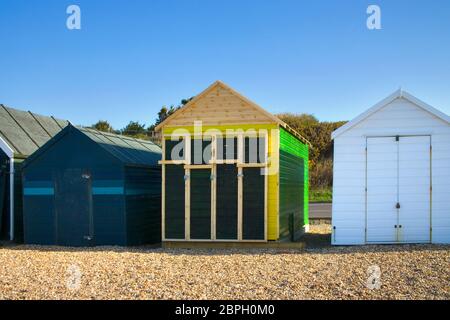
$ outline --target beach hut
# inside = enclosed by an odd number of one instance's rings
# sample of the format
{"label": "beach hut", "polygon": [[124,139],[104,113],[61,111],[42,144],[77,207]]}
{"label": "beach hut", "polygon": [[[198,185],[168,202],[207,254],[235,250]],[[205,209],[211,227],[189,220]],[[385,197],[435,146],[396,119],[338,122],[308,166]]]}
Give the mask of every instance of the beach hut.
{"label": "beach hut", "polygon": [[156,130],[162,133],[163,158],[160,162],[162,166],[162,237],[164,242],[179,241],[190,241],[263,242],[271,240],[285,240],[289,241],[297,239],[308,227],[308,154],[309,142],[282,121],[246,98],[222,82],[217,81],[157,126]]}
{"label": "beach hut", "polygon": [[332,222],[333,229],[332,243],[336,245],[349,245],[378,243],[450,243],[450,117],[406,92],[400,89],[340,128],[333,132],[334,146],[334,164]]}
{"label": "beach hut", "polygon": [[161,148],[151,142],[85,128],[80,128],[69,125],[30,156],[23,164],[24,242],[30,244],[74,246],[117,245],[123,246],[159,243],[161,223],[160,213],[161,193],[161,169],[158,164],[161,154]]}
{"label": "beach hut", "polygon": [[66,121],[36,114],[29,111],[23,111],[8,107],[0,104],[0,240],[13,240],[17,242],[23,242],[22,193],[21,165],[24,160],[55,135],[69,123]]}

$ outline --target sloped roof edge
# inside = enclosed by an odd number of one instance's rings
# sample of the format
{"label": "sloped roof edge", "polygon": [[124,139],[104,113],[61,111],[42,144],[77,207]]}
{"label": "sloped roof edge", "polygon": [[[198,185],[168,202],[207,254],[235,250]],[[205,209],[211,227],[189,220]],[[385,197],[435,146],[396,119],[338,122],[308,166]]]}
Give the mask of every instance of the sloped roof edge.
{"label": "sloped roof edge", "polygon": [[221,86],[231,91],[235,95],[269,118],[275,123],[283,127],[297,138],[311,147],[312,147],[311,143],[283,121],[271,113],[267,111],[263,108],[238,92],[228,85],[223,82],[224,81],[217,80],[207,88],[197,95],[194,98],[181,108],[168,117],[155,128],[155,131],[159,131],[165,126],[169,124],[170,120],[178,116],[184,112],[192,105],[208,93],[217,86]]}
{"label": "sloped roof edge", "polygon": [[358,124],[363,121],[389,104],[395,100],[401,98],[405,99],[424,110],[437,117],[449,124],[450,124],[450,117],[444,113],[424,102],[417,98],[411,94],[401,89],[399,89],[358,116],[341,127],[332,132],[332,139],[334,139]]}
{"label": "sloped roof edge", "polygon": [[[106,152],[125,165],[136,165],[151,166],[156,165],[157,161],[153,164],[142,161],[142,159],[134,159],[119,149],[123,147],[116,144],[108,138],[107,140],[110,146],[117,152],[113,152],[103,145],[104,143],[95,140],[86,133],[96,134],[105,137],[109,136],[115,138],[132,141],[138,143],[146,151],[140,150],[149,153],[161,153],[161,149],[157,145],[150,141],[142,140],[110,133],[103,132],[93,129],[75,126],[70,123],[56,135],[35,152],[26,159],[23,164],[23,168],[27,166],[42,154],[49,148],[56,143],[72,130],[78,131],[81,134],[94,143],[98,145]],[[146,145],[154,146],[158,150],[153,150]],[[129,149],[136,149],[132,146],[128,144]]]}

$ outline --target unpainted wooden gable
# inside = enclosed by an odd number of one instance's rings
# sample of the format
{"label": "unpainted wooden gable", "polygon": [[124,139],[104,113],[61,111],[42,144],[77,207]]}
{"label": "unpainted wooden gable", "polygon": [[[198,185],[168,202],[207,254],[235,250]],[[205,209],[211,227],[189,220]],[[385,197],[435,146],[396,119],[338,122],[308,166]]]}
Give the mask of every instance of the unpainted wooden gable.
{"label": "unpainted wooden gable", "polygon": [[202,121],[202,125],[220,125],[243,124],[264,124],[275,123],[275,121],[253,104],[240,96],[225,86],[219,84],[213,87],[197,100],[192,102],[185,110],[181,110],[171,119],[167,123],[168,126],[192,126],[195,121]]}

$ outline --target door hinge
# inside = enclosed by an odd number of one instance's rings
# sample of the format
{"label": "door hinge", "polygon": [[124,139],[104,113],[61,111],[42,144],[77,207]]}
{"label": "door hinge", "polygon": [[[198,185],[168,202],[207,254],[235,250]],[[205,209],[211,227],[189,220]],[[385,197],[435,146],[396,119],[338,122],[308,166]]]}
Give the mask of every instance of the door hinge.
{"label": "door hinge", "polygon": [[396,136],[396,141],[398,142],[400,138],[399,136]]}

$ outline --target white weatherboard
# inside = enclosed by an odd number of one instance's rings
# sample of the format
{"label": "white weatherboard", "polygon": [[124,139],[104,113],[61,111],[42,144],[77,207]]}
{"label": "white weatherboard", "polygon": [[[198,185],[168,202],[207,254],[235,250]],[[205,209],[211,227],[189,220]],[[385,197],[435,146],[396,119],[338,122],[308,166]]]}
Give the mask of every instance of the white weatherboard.
{"label": "white weatherboard", "polygon": [[398,199],[398,181],[397,177],[398,169],[398,148],[395,137],[384,137],[380,138],[368,138],[367,141],[367,230],[366,242],[393,242],[397,241],[396,226],[398,223],[398,213],[396,207]]}
{"label": "white weatherboard", "polygon": [[[333,232],[331,241],[335,245],[356,245],[370,243],[450,243],[450,118],[446,115],[404,92],[397,92],[356,118],[347,125],[334,132],[333,194],[332,217]],[[396,225],[402,227],[397,231],[391,229]],[[397,156],[398,167],[392,167]],[[398,220],[393,224],[394,216]],[[398,201],[400,208],[395,208]]]}
{"label": "white weatherboard", "polygon": [[417,137],[401,137],[398,142],[399,152],[399,205],[400,203],[399,215],[398,241],[403,242],[424,243],[431,242],[430,234],[431,204],[431,192],[430,188],[431,184],[430,175],[431,166],[430,151],[430,136],[419,136]]}
{"label": "white weatherboard", "polygon": [[404,137],[389,137],[367,138],[367,230],[366,243],[406,243],[410,242],[417,243],[426,243],[431,241],[430,234],[431,205],[430,188],[430,136],[406,136]]}

